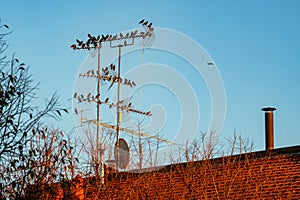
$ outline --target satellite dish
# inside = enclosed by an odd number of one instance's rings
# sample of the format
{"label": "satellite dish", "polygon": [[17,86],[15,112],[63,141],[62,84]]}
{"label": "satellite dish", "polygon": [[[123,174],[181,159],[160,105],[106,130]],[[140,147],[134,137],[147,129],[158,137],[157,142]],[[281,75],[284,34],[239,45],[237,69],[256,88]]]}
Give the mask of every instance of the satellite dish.
{"label": "satellite dish", "polygon": [[[118,161],[118,167],[121,169],[125,169],[129,163],[130,156],[129,149],[127,142],[123,138],[119,138],[119,147],[117,147],[117,143],[116,142],[114,152],[115,160]],[[119,156],[117,155],[119,152]]]}

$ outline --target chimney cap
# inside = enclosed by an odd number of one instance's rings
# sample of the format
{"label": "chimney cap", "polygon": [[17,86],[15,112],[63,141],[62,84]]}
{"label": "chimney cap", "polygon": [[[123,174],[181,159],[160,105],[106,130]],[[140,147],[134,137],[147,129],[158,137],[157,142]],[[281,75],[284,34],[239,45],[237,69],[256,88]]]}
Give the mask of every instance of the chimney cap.
{"label": "chimney cap", "polygon": [[261,110],[267,112],[271,112],[276,110],[276,108],[270,107],[264,107],[266,108],[262,108]]}

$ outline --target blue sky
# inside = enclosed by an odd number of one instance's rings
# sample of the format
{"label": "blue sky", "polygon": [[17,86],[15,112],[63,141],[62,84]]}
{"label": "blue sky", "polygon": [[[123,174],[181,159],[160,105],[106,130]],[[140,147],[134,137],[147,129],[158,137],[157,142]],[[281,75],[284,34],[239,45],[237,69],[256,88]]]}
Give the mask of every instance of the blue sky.
{"label": "blue sky", "polygon": [[[80,66],[88,53],[72,51],[69,47],[77,38],[85,39],[88,33],[96,34],[101,33],[117,33],[138,27],[138,21],[142,18],[150,19],[156,26],[175,30],[189,36],[205,48],[215,62],[222,77],[226,93],[226,117],[221,140],[225,137],[231,137],[235,129],[240,135],[253,139],[257,150],[264,149],[264,116],[260,109],[265,106],[273,106],[277,108],[275,115],[275,147],[291,146],[300,144],[299,121],[300,105],[300,81],[299,77],[300,55],[300,2],[296,0],[281,1],[273,0],[262,1],[258,0],[249,1],[227,0],[188,1],[184,3],[180,1],[80,1],[12,1],[1,1],[1,20],[10,26],[13,33],[7,38],[10,45],[9,53],[15,52],[18,58],[30,65],[30,70],[35,80],[41,82],[38,94],[41,98],[38,104],[55,92],[61,96],[61,105],[65,107],[72,107],[72,102],[67,100],[72,97],[74,83]],[[74,127],[72,116],[67,114],[62,121],[55,123],[67,131]],[[205,106],[205,102],[199,105],[203,116],[210,110]],[[201,117],[206,124],[209,119]],[[204,99],[209,98],[206,90]],[[205,131],[204,125],[199,131]],[[196,80],[190,84],[198,84]]]}

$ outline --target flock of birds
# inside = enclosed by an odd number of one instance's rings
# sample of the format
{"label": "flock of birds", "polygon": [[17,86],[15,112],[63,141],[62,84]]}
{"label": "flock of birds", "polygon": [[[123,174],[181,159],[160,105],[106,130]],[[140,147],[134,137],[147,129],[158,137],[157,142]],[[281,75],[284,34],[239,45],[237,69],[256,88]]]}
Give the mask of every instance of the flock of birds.
{"label": "flock of birds", "polygon": [[[140,37],[144,38],[152,35],[154,30],[152,22],[150,23],[144,19],[138,22],[143,26],[145,32],[140,32],[140,33],[136,30],[125,34],[121,33],[113,35],[108,34],[104,35],[98,35],[97,37],[87,33],[88,38],[86,42],[82,41],[83,40],[76,39],[76,43],[71,45],[72,50],[81,49],[85,49],[89,50],[93,48],[99,48],[103,42],[118,40],[124,40],[124,46],[127,46],[127,39],[131,39],[136,37]],[[108,66],[102,69],[102,73],[98,70],[90,69],[84,74],[80,74],[80,76],[87,77],[93,77],[105,81],[111,82],[111,84],[107,90],[109,90],[116,82],[123,85],[131,87],[131,88],[136,86],[136,83],[134,81],[116,76],[116,67],[113,63]],[[89,93],[85,96],[82,94],[80,95],[76,92],[73,97],[73,98],[78,100],[79,103],[85,102],[89,102],[89,103],[93,102],[99,104],[105,104],[109,105],[109,108],[119,108],[128,112],[129,111],[141,114],[150,116],[152,115],[150,111],[146,112],[134,109],[131,102],[124,103],[124,100],[121,100],[117,103],[110,103],[108,97],[103,101],[100,100],[100,94],[95,95],[95,96]],[[75,114],[78,114],[78,111],[75,107]]]}
{"label": "flock of birds", "polygon": [[84,77],[92,77],[106,81],[111,82],[111,84],[108,88],[107,90],[110,90],[114,83],[118,82],[123,85],[128,86],[132,88],[136,86],[136,84],[134,81],[124,78],[123,80],[121,77],[117,77],[115,71],[116,67],[114,64],[110,64],[110,66],[108,67],[102,68],[102,74],[97,70],[89,69],[86,73],[78,75]]}
{"label": "flock of birds", "polygon": [[103,34],[95,36],[92,35],[88,33],[88,38],[86,42],[82,41],[83,40],[76,39],[76,43],[71,45],[70,47],[74,50],[79,49],[85,49],[89,50],[92,48],[96,48],[100,47],[103,42],[118,40],[124,40],[124,46],[127,46],[127,42],[126,39],[131,39],[136,37],[140,37],[144,38],[148,36],[150,37],[155,29],[152,27],[153,23],[152,22],[148,24],[148,21],[145,21],[145,19],[143,19],[138,23],[142,25],[145,31],[146,32],[142,32],[138,33],[138,30],[132,31],[125,34],[121,33],[113,35],[108,34],[104,35]]}

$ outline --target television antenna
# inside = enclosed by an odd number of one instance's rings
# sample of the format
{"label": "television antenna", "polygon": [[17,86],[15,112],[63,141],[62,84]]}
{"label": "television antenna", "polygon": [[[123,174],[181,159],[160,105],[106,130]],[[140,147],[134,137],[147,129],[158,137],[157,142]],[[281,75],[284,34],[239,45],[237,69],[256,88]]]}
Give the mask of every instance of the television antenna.
{"label": "television antenna", "polygon": [[[154,32],[154,28],[152,27],[152,23],[149,23],[143,19],[139,22],[143,27],[144,31],[139,31],[137,30],[126,33],[121,33],[113,35],[108,34],[95,36],[87,34],[88,38],[85,42],[76,38],[76,43],[71,45],[72,50],[92,50],[97,51],[97,70],[90,69],[85,73],[79,74],[80,77],[86,77],[95,78],[97,81],[97,92],[95,96],[91,92],[86,95],[74,93],[73,98],[78,100],[78,103],[86,102],[91,103],[95,103],[97,112],[96,116],[96,120],[84,118],[81,111],[81,122],[95,124],[97,128],[96,131],[96,167],[95,171],[97,178],[100,174],[101,184],[104,185],[104,155],[105,147],[104,142],[99,140],[104,136],[99,132],[101,131],[100,127],[111,129],[116,131],[116,145],[115,157],[116,169],[124,169],[128,165],[120,162],[125,159],[120,158],[120,141],[124,147],[124,139],[119,137],[121,131],[142,137],[152,138],[171,144],[176,144],[165,139],[150,135],[150,134],[128,129],[128,128],[121,127],[122,115],[123,111],[136,113],[141,115],[150,116],[152,115],[151,111],[143,111],[133,108],[131,101],[126,105],[124,105],[120,95],[121,85],[127,86],[132,88],[136,86],[136,83],[132,80],[121,77],[121,64],[122,48],[129,46],[134,45],[137,39],[142,38],[141,44],[143,48],[150,48],[155,38]],[[109,43],[109,48],[118,48],[118,62],[116,67],[113,63],[106,67],[101,69],[101,65],[100,61],[101,55],[101,49],[105,43]],[[113,125],[106,123],[100,121],[101,117],[101,105],[105,105],[111,108],[117,108],[117,124]],[[110,83],[108,90],[113,87],[114,84],[117,83],[117,102],[115,103],[108,98],[101,100],[101,81]],[[78,112],[75,107],[75,113],[79,113]],[[99,147],[101,151],[97,151]]]}

